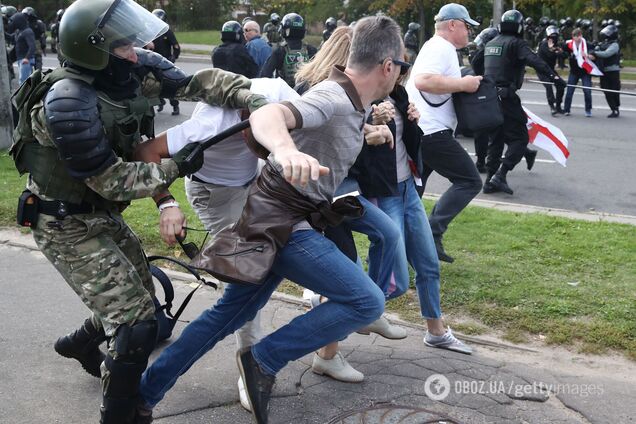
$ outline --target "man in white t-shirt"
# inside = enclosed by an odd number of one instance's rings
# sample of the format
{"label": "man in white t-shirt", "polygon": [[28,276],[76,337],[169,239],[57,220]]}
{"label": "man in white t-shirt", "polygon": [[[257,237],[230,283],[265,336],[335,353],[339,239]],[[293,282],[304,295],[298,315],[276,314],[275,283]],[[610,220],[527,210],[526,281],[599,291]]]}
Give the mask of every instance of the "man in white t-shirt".
{"label": "man in white t-shirt", "polygon": [[451,181],[452,185],[440,198],[431,212],[429,219],[439,259],[448,262],[453,262],[453,258],[444,252],[442,242],[442,237],[452,219],[481,191],[482,183],[479,173],[466,151],[453,137],[457,122],[453,104],[452,93],[459,92],[476,92],[479,86],[482,76],[461,76],[456,50],[465,47],[468,43],[468,36],[472,27],[480,24],[471,19],[465,7],[451,2],[441,8],[435,18],[435,35],[425,43],[417,57],[406,85],[410,100],[414,102],[421,115],[419,125],[424,134],[421,141],[422,160],[424,164],[423,187],[432,172],[435,171]]}

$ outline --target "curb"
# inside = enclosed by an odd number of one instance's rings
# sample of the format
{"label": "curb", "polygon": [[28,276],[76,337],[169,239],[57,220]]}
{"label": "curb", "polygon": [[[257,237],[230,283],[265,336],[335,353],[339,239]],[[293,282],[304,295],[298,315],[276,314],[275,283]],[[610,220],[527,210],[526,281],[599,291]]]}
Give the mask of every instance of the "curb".
{"label": "curb", "polygon": [[[480,199],[473,199],[470,203],[471,206],[481,207],[503,211],[521,213],[537,213],[555,217],[559,217],[592,222],[607,222],[625,224],[636,226],[636,216],[609,213],[597,212],[593,211],[589,212],[580,212],[563,209],[545,207],[521,204],[501,201]],[[437,201],[442,196],[438,194],[424,194],[424,199]]]}

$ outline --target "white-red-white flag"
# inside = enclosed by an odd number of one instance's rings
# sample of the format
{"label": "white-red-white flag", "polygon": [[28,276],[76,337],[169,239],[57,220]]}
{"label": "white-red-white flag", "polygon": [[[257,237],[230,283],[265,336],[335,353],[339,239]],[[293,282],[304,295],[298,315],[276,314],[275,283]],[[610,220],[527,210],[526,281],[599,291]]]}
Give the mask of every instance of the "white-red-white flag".
{"label": "white-red-white flag", "polygon": [[543,120],[533,113],[529,111],[525,106],[523,108],[528,118],[527,126],[529,138],[529,142],[538,147],[550,153],[555,160],[563,166],[566,167],[566,162],[570,154],[568,147],[568,140],[559,128]]}
{"label": "white-red-white flag", "polygon": [[587,48],[587,44],[586,40],[582,38],[580,43],[578,46],[572,39],[567,41],[566,43],[568,47],[575,57],[577,62],[578,66],[583,69],[589,74],[595,76],[604,76],[603,72],[598,68],[594,62],[589,59],[588,54]]}

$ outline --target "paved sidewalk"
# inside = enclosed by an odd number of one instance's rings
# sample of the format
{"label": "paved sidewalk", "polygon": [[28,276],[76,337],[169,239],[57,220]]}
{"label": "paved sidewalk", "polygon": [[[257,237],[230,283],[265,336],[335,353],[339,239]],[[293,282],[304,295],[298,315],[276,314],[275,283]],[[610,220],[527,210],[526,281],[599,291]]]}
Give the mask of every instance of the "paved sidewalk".
{"label": "paved sidewalk", "polygon": [[[489,338],[468,338],[477,352],[471,356],[425,347],[422,342],[422,329],[410,326],[408,339],[392,342],[377,336],[352,335],[340,345],[349,362],[367,376],[362,384],[346,384],[313,374],[310,369],[311,355],[289,364],[278,376],[271,408],[270,423],[421,423],[426,422],[501,423],[508,422],[545,423],[632,423],[636,416],[633,394],[636,365],[620,358],[584,357],[561,349],[545,350],[506,345]],[[35,247],[31,237],[12,229],[0,230],[0,265],[3,272],[3,293],[0,297],[0,308],[3,312],[3,332],[0,336],[0,423],[97,423],[100,390],[98,380],[83,372],[74,361],[57,356],[51,347],[54,339],[76,327],[87,315],[86,309]],[[155,410],[157,424],[180,423],[251,423],[251,416],[239,406],[236,385],[238,375],[234,359],[235,341],[229,336],[190,369]],[[267,332],[278,328],[306,310],[301,300],[278,294],[264,309],[263,321]],[[190,321],[202,310],[214,304],[220,293],[204,288],[196,294],[182,317]],[[172,272],[178,304],[191,288],[191,281],[177,281],[182,274]],[[186,323],[178,323],[176,333],[180,332]]]}

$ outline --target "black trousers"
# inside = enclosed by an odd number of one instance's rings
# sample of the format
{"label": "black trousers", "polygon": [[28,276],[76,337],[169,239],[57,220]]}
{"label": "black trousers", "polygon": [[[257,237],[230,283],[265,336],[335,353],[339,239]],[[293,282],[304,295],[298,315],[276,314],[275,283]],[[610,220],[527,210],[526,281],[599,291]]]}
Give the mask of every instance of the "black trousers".
{"label": "black trousers", "polygon": [[466,151],[453,137],[451,130],[445,130],[422,137],[420,146],[424,168],[422,179],[424,189],[429,176],[434,171],[451,181],[452,185],[440,198],[432,210],[428,220],[435,238],[440,238],[456,215],[458,215],[480,191],[482,187],[482,181],[475,165]]}
{"label": "black trousers", "polygon": [[[494,174],[499,168],[502,163],[504,168],[509,171],[513,169],[520,161],[523,157],[526,151],[529,140],[528,133],[526,125],[527,121],[527,117],[521,106],[521,101],[516,94],[510,97],[502,99],[502,108],[504,116],[504,123],[496,131],[488,147],[487,168],[490,175]],[[503,162],[501,158],[505,144],[508,145]]]}
{"label": "black trousers", "polygon": [[488,130],[489,131],[484,131],[476,132],[474,136],[474,140],[475,152],[476,157],[479,162],[485,162],[492,131]]}
{"label": "black trousers", "polygon": [[[173,108],[178,106],[179,105],[179,101],[173,98],[172,98],[168,100],[170,104]],[[162,97],[160,100],[160,102],[162,106],[165,105],[166,102],[165,101]]]}
{"label": "black trousers", "polygon": [[[615,90],[620,90],[621,86],[620,77],[620,71],[611,71],[609,72],[605,72],[604,76],[600,77],[600,82],[601,88]],[[620,95],[617,93],[612,93],[604,92],[605,97],[609,107],[613,111],[619,109],[620,105]]]}
{"label": "black trousers", "polygon": [[[548,103],[551,107],[561,108],[562,101],[564,96],[565,87],[561,86],[554,86],[550,84],[544,84],[545,89],[546,91],[546,95]],[[556,90],[556,98],[555,96],[553,88]]]}

